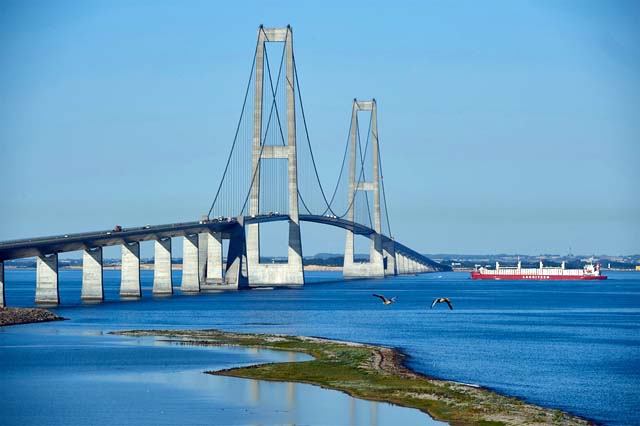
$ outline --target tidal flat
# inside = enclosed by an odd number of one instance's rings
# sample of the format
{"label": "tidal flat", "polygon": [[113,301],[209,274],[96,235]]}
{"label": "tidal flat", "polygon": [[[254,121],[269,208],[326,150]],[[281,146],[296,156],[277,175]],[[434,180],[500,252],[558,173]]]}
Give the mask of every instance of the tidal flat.
{"label": "tidal flat", "polygon": [[422,411],[437,420],[447,422],[452,425],[498,426],[503,425],[592,425],[590,421],[561,411],[537,406],[513,397],[504,396],[482,387],[432,378],[415,372],[405,366],[406,355],[395,348],[319,338],[276,334],[237,333],[214,330],[135,330],[114,332],[113,334],[135,337],[151,336],[179,344],[201,346],[235,346],[304,353],[314,357],[309,361],[269,363],[207,372],[214,375],[270,381],[306,383],[344,392],[354,397],[374,401],[386,402]]}

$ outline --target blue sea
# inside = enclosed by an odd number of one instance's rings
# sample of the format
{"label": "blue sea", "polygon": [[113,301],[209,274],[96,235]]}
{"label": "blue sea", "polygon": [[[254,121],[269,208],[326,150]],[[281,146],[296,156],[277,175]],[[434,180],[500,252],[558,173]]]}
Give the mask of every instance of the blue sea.
{"label": "blue sea", "polygon": [[[408,354],[410,368],[431,376],[487,387],[540,405],[564,410],[607,425],[640,425],[640,273],[606,272],[610,279],[598,282],[470,281],[468,273],[439,273],[374,280],[343,281],[339,273],[316,272],[307,274],[307,285],[300,289],[252,290],[156,298],[151,295],[152,271],[142,271],[143,297],[138,301],[119,301],[119,271],[105,271],[105,303],[85,305],[80,302],[81,270],[60,271],[61,306],[53,310],[70,321],[0,328],[0,365],[4,374],[0,385],[0,424],[357,424],[442,424],[415,410],[353,399],[343,394],[306,385],[261,382],[204,375],[201,371],[260,362],[288,360],[292,355],[266,351],[253,352],[236,348],[194,348],[178,346],[154,339],[140,339],[106,335],[108,331],[134,329],[215,329],[317,336],[398,347]],[[34,306],[35,270],[5,270],[6,296],[8,306]],[[397,302],[385,307],[372,293],[397,296]],[[433,298],[450,297],[454,311],[441,304],[430,310]],[[180,271],[175,271],[174,282],[180,283]]]}

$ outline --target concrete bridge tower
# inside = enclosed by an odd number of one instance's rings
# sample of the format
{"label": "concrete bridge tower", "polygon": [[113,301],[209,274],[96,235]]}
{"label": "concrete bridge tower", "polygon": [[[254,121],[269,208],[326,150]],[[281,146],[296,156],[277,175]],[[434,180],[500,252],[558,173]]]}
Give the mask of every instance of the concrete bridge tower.
{"label": "concrete bridge tower", "polygon": [[[355,199],[357,191],[369,191],[373,194],[374,220],[374,229],[376,233],[371,235],[370,252],[369,262],[359,263],[354,262],[354,233],[348,229],[346,233],[346,243],[344,259],[343,274],[344,278],[384,278],[385,274],[384,252],[381,236],[381,225],[379,155],[377,124],[377,111],[375,98],[369,101],[359,101],[355,98],[353,102],[350,142],[350,173],[348,199],[349,209],[346,216],[349,221],[355,221]],[[362,181],[356,174],[357,142],[358,135],[357,120],[357,111],[371,111],[372,149],[372,175],[370,181]],[[394,263],[389,258],[388,263]]]}
{"label": "concrete bridge tower", "polygon": [[[251,189],[249,215],[260,215],[260,163],[272,159],[286,159],[288,163],[289,231],[288,240],[288,261],[284,264],[260,264],[259,224],[246,224],[246,240],[248,281],[250,286],[273,285],[304,285],[303,260],[298,205],[297,158],[296,142],[293,41],[291,28],[264,28],[260,26],[258,33],[258,42],[256,56],[256,64],[254,106],[254,118],[252,160],[252,172],[254,176]],[[263,146],[264,142],[262,139],[264,66],[265,42],[285,42],[286,88],[286,146]]]}

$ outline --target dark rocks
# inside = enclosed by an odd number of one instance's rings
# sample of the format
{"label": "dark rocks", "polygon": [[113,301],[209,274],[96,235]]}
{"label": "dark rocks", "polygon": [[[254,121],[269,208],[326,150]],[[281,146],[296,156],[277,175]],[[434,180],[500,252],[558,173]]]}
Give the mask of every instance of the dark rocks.
{"label": "dark rocks", "polygon": [[65,320],[64,318],[54,314],[46,309],[38,308],[24,308],[2,307],[0,309],[0,326],[5,326],[32,323]]}

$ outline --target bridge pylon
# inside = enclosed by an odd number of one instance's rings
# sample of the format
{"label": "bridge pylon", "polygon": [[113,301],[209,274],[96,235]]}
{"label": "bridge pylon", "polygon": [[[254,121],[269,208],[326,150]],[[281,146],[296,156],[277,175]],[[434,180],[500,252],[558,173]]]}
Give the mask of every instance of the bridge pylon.
{"label": "bridge pylon", "polygon": [[[260,215],[260,163],[272,159],[286,159],[288,163],[288,190],[289,204],[288,263],[276,264],[260,263],[260,239],[259,224],[246,224],[246,237],[247,269],[249,286],[271,286],[276,285],[299,286],[304,284],[302,247],[299,217],[298,200],[296,133],[294,79],[293,37],[291,28],[265,28],[260,26],[258,33],[258,41],[256,54],[252,164],[253,179],[250,194],[249,215]],[[263,98],[265,42],[285,42],[286,110],[286,143],[282,146],[264,146],[262,123],[263,123]]]}
{"label": "bridge pylon", "polygon": [[[346,233],[346,242],[343,269],[343,278],[384,278],[385,274],[384,249],[381,234],[380,178],[379,169],[379,153],[377,123],[377,107],[375,98],[369,101],[353,99],[350,141],[350,170],[347,219],[351,221],[355,221],[355,199],[357,191],[371,191],[373,196],[374,218],[374,228],[375,234],[370,235],[370,257],[368,262],[356,263],[354,259],[354,233],[348,229]],[[362,181],[356,174],[356,165],[358,136],[357,117],[358,111],[371,111],[372,149],[372,176],[370,181]],[[389,262],[395,266],[395,262]]]}

